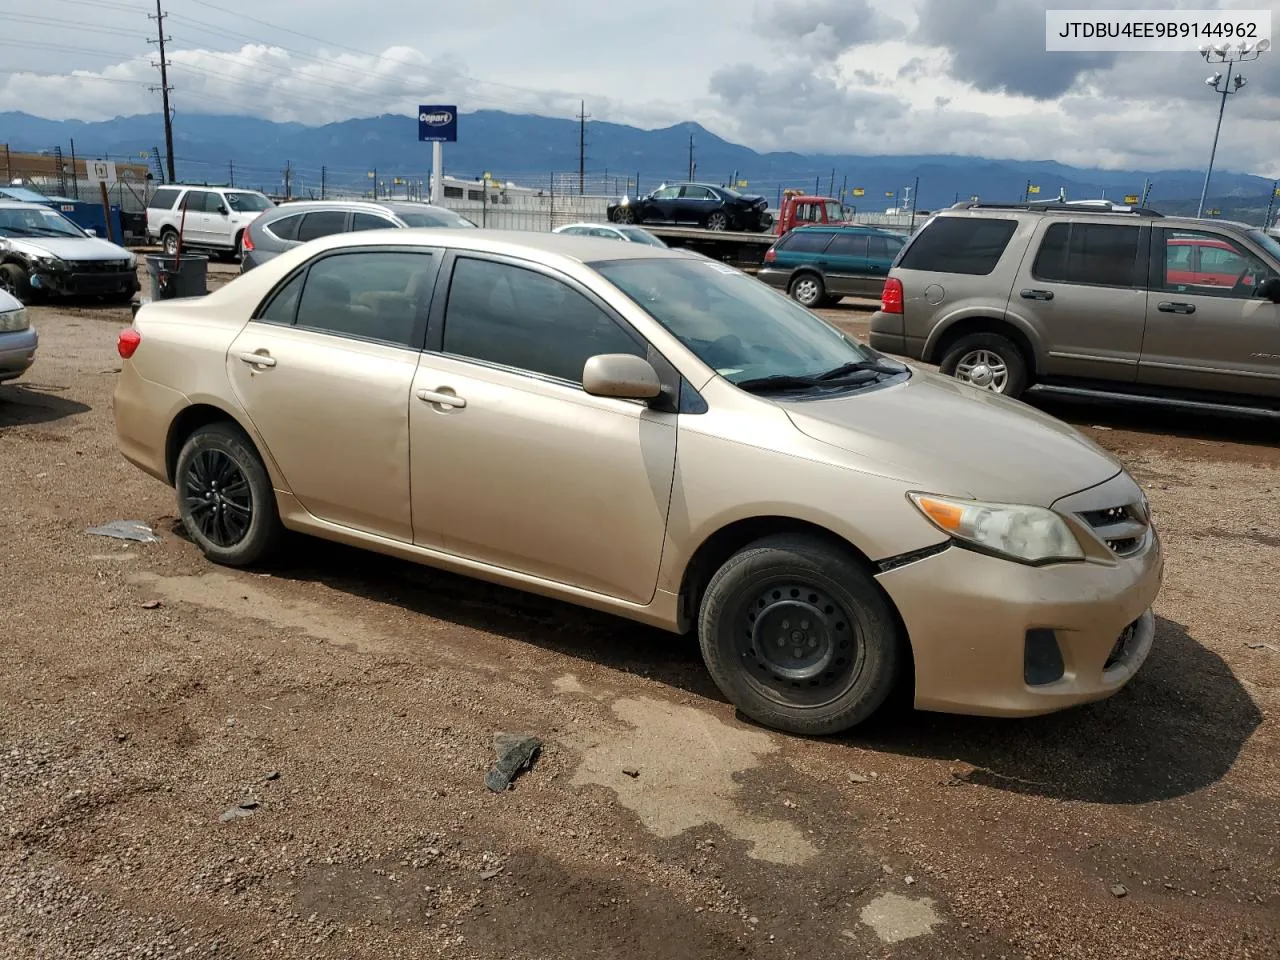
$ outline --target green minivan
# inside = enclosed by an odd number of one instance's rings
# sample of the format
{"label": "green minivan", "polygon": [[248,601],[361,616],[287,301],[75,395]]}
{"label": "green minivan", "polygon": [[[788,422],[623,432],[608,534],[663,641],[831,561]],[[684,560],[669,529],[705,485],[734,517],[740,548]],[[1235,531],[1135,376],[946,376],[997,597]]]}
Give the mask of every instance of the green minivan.
{"label": "green minivan", "polygon": [[893,262],[906,241],[906,237],[869,226],[829,224],[797,227],[775,242],[766,253],[757,277],[772,286],[787,291],[791,297],[806,307],[813,308],[832,305],[845,296],[880,297],[885,279]]}

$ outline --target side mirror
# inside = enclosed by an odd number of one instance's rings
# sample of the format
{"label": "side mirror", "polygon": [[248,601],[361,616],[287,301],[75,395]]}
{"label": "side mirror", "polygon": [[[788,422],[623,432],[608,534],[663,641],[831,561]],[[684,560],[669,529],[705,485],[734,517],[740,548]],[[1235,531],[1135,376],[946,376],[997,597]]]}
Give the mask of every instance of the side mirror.
{"label": "side mirror", "polygon": [[1255,289],[1254,295],[1257,297],[1267,299],[1280,304],[1280,277],[1270,277],[1260,283]]}
{"label": "side mirror", "polygon": [[229,209],[224,203],[218,207],[218,214],[224,216],[229,215]]}
{"label": "side mirror", "polygon": [[86,232],[89,236],[93,237],[97,237],[98,235],[96,228],[86,228]]}
{"label": "side mirror", "polygon": [[637,400],[651,400],[661,395],[662,384],[653,366],[645,359],[629,354],[604,354],[591,357],[585,363],[583,373],[583,387],[586,393],[595,396]]}

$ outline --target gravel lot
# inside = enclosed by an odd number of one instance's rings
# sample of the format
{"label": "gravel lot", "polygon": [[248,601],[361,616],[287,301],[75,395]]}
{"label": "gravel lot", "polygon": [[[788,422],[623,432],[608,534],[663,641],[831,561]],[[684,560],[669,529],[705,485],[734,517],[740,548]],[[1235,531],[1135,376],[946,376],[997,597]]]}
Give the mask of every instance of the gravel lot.
{"label": "gravel lot", "polygon": [[[1049,407],[1118,453],[1147,488],[1169,553],[1155,653],[1132,686],[1108,702],[1037,721],[996,721],[897,713],[846,739],[811,741],[770,733],[737,718],[706,677],[693,644],[619,620],[334,546],[302,542],[269,571],[235,572],[211,567],[178,532],[171,492],[124,463],[115,451],[110,402],[118,364],[113,344],[128,310],[83,306],[33,309],[41,340],[38,363],[19,383],[0,386],[0,611],[0,957],[599,958],[1212,958],[1280,958],[1279,568],[1280,431],[1265,425],[1082,405]],[[503,795],[484,789],[497,731],[532,732],[545,742],[538,764]],[[163,542],[144,546],[86,535],[86,528],[119,518],[150,522]],[[824,313],[854,333],[865,330],[865,314],[849,306]],[[974,437],[974,457],[998,438]]]}

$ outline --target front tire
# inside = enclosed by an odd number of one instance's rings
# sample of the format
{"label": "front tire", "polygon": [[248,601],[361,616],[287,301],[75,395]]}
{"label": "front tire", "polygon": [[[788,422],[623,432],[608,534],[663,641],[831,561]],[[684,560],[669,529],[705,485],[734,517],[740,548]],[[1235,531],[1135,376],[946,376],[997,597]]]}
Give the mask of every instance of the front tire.
{"label": "front tire", "polygon": [[813,309],[823,306],[826,297],[825,286],[821,277],[812,273],[802,273],[792,279],[789,285],[789,295],[799,303],[808,308]]}
{"label": "front tire", "polygon": [[271,481],[263,461],[246,435],[237,427],[228,423],[215,423],[198,428],[183,444],[175,470],[175,485],[180,516],[187,533],[209,560],[219,564],[236,567],[250,566],[268,557],[278,546],[283,534]]}
{"label": "front tire", "polygon": [[729,219],[727,214],[723,211],[714,211],[707,217],[706,224],[706,229],[717,232],[726,231],[729,227]]}
{"label": "front tire", "polygon": [[628,206],[620,207],[615,210],[614,221],[620,224],[633,224],[635,221],[634,211]]}
{"label": "front tire", "polygon": [[719,689],[743,714],[769,727],[796,734],[818,736],[840,733],[868,719],[888,698],[897,679],[901,657],[898,630],[889,602],[873,579],[844,552],[818,538],[802,535],[777,535],[750,544],[728,560],[712,578],[701,601],[698,636],[705,663]]}
{"label": "front tire", "polygon": [[178,251],[179,243],[179,236],[176,230],[170,229],[166,229],[161,236],[161,244],[164,255],[170,257],[176,256]]}
{"label": "front tire", "polygon": [[939,366],[941,372],[977,387],[1012,398],[1020,397],[1028,385],[1028,365],[1023,353],[1012,341],[1002,335],[991,333],[977,333],[961,337],[945,353]]}
{"label": "front tire", "polygon": [[17,263],[0,265],[0,289],[8,293],[25,305],[29,304],[33,298],[33,290],[30,283],[30,273]]}

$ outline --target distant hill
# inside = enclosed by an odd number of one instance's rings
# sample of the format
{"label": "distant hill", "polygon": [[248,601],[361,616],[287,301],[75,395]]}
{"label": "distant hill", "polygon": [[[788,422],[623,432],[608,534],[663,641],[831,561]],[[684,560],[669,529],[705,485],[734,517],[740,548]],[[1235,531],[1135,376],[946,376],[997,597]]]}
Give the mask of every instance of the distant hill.
{"label": "distant hill", "polygon": [[[886,195],[920,180],[918,207],[929,210],[975,194],[986,200],[1018,199],[1029,180],[1041,187],[1040,199],[1057,196],[1061,187],[1073,199],[1141,193],[1145,177],[1151,178],[1150,205],[1195,203],[1202,185],[1202,170],[1119,171],[1073,167],[1048,160],[1028,162],[948,155],[861,156],[758,152],[722,139],[694,122],[652,130],[591,120],[587,126],[587,176],[593,190],[622,191],[638,173],[642,190],[688,176],[689,136],[693,136],[698,179],[723,183],[735,176],[773,201],[784,186],[821,190],[862,187],[866,196],[848,201],[867,211],[881,210],[895,202]],[[180,180],[240,184],[279,190],[286,162],[292,167],[294,188],[302,194],[319,189],[322,168],[330,185],[364,188],[373,169],[381,181],[397,177],[425,179],[430,169],[430,148],[417,142],[415,117],[385,116],[349,120],[316,127],[229,115],[178,114],[175,120],[175,156]],[[446,173],[470,178],[488,171],[502,180],[546,184],[553,172],[577,183],[579,127],[577,121],[483,110],[460,116],[460,141],[445,148]],[[77,156],[138,159],[164,143],[160,114],[121,117],[105,122],[53,121],[18,112],[0,113],[0,141],[15,150],[46,150],[59,145],[66,154],[73,139]],[[1225,171],[1215,172],[1211,203],[1227,216],[1265,206],[1273,184],[1262,177]]]}

